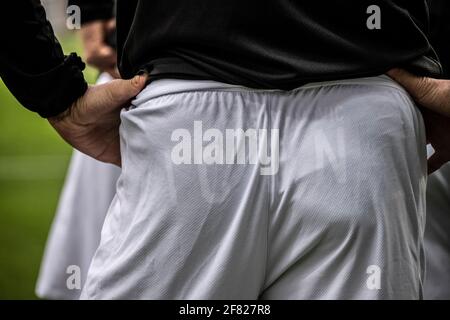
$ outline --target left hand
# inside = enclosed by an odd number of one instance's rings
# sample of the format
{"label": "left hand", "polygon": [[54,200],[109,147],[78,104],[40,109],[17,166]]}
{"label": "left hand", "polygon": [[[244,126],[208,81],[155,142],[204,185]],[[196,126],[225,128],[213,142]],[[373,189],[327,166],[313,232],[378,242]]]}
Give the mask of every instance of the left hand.
{"label": "left hand", "polygon": [[387,74],[405,88],[421,108],[425,123],[428,143],[430,143],[436,152],[433,155],[428,161],[428,172],[430,174],[437,170],[446,163],[450,161],[450,80],[432,79],[434,78],[416,76],[402,69],[392,69]]}
{"label": "left hand", "polygon": [[450,80],[440,79],[436,79],[428,77],[414,75],[402,69],[392,69],[387,74],[405,88],[418,104],[428,109],[443,115],[450,117]]}

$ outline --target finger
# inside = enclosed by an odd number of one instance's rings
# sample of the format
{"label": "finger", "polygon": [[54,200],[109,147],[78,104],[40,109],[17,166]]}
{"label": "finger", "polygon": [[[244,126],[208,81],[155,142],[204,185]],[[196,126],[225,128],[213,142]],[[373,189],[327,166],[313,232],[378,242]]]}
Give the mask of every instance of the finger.
{"label": "finger", "polygon": [[101,72],[105,72],[109,69],[113,68],[117,60],[113,57],[90,56],[90,57],[86,59],[87,64],[97,69]]}
{"label": "finger", "polygon": [[405,70],[397,68],[394,68],[387,72],[388,75],[396,81],[403,85],[406,88],[415,88],[417,84],[417,82],[420,77],[414,75],[410,73]]}
{"label": "finger", "polygon": [[419,96],[423,96],[426,92],[425,91],[430,89],[432,83],[432,79],[424,77],[420,77],[412,74],[402,69],[391,69],[387,74],[392,78],[399,83],[416,98]]}
{"label": "finger", "polygon": [[116,54],[115,50],[111,47],[107,45],[100,45],[98,49],[98,55],[102,57],[114,57]]}
{"label": "finger", "polygon": [[428,173],[429,175],[438,170],[445,164],[449,161],[448,160],[447,158],[442,156],[442,153],[438,152],[436,152],[429,158],[428,163]]}
{"label": "finger", "polygon": [[440,87],[437,79],[426,77],[417,76],[410,73],[402,69],[395,68],[387,72],[388,75],[404,87],[418,103],[428,108],[435,109],[437,103],[436,98],[440,96],[437,93]]}
{"label": "finger", "polygon": [[116,19],[110,19],[112,20],[107,21],[105,27],[105,28],[107,32],[111,32],[115,30],[116,28]]}
{"label": "finger", "polygon": [[81,126],[86,126],[105,119],[105,116],[109,116],[116,117],[122,108],[145,87],[147,79],[147,75],[141,75],[128,80],[116,79],[104,84],[90,86],[84,96],[77,100],[75,107],[71,108],[70,121]]}
{"label": "finger", "polygon": [[86,56],[89,56],[91,52],[95,52],[99,46],[101,46],[104,41],[104,35],[103,24],[100,22],[91,22],[93,23],[88,23],[83,26],[81,30],[81,36]]}
{"label": "finger", "polygon": [[147,79],[147,75],[140,75],[128,80],[114,80],[104,85],[107,87],[107,94],[113,99],[112,103],[117,106],[121,106],[136,96],[145,86]]}
{"label": "finger", "polygon": [[106,45],[99,45],[95,52],[93,52],[89,55],[87,60],[88,64],[94,65],[95,66],[99,68],[103,71],[107,68],[111,68],[117,64],[117,56],[116,51],[112,48]]}

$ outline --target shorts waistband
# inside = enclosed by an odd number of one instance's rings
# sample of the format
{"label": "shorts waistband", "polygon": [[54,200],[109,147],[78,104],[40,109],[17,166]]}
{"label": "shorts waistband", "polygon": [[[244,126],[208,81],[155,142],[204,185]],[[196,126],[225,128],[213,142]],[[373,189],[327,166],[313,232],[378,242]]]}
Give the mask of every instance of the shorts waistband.
{"label": "shorts waistband", "polygon": [[330,81],[308,83],[298,88],[288,91],[276,89],[259,89],[224,83],[208,80],[193,80],[171,79],[162,79],[153,81],[137,96],[133,102],[133,104],[140,104],[145,102],[145,101],[167,95],[198,91],[225,91],[248,92],[287,93],[285,94],[304,90],[330,86],[351,85],[362,85],[385,86],[406,92],[399,84],[386,75],[378,75],[380,76],[370,77],[349,79]]}

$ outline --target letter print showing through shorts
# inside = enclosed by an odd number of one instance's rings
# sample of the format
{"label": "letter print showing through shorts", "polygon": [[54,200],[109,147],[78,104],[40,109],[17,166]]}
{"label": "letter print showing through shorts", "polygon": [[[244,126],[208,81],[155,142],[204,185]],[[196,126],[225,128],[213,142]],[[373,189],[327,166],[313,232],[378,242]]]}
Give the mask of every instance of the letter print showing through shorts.
{"label": "letter print showing through shorts", "polygon": [[214,128],[209,128],[204,130],[202,121],[194,121],[193,130],[182,128],[173,131],[171,137],[171,141],[175,143],[171,153],[172,162],[177,165],[186,164],[191,164],[198,165],[203,164],[210,165],[215,164],[260,165],[260,175],[276,175],[279,169],[279,129],[229,129],[221,130]]}

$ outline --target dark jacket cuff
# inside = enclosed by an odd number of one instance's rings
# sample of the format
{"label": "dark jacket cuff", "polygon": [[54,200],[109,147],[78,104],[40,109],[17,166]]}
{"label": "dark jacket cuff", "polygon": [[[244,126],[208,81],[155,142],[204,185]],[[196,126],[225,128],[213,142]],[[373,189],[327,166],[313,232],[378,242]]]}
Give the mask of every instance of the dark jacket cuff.
{"label": "dark jacket cuff", "polygon": [[56,116],[66,110],[81,96],[85,93],[88,87],[82,72],[85,66],[80,57],[73,53],[63,59],[62,63],[54,68],[44,73],[36,74],[27,74],[16,69],[10,74],[5,75],[4,79],[5,83],[20,103],[28,109],[37,113],[41,116],[45,118]]}
{"label": "dark jacket cuff", "polygon": [[66,110],[80,97],[85,93],[88,87],[83,75],[82,70],[84,70],[85,66],[80,57],[73,53],[67,56],[63,64],[45,74],[38,76],[42,77],[42,81],[46,81],[49,85],[49,87],[45,89],[54,91],[55,95],[43,95],[49,98],[44,102],[42,102],[42,106],[38,112],[42,117],[46,118],[55,116]]}

